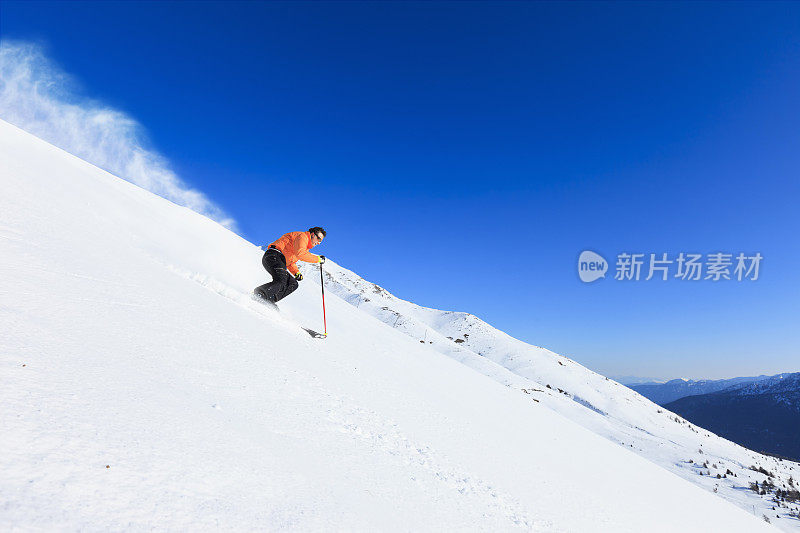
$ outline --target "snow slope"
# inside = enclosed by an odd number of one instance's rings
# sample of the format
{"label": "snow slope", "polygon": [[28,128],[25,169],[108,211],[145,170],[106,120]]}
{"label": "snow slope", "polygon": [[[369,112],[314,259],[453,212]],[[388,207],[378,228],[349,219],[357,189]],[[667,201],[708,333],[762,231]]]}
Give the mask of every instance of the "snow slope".
{"label": "snow slope", "polygon": [[[363,279],[341,266],[333,265],[327,272],[327,287],[349,303],[420,342],[545,405],[584,427],[622,446],[758,516],[766,516],[785,531],[800,531],[800,501],[776,502],[776,489],[787,491],[800,489],[800,464],[756,453],[692,424],[634,391],[590,370],[567,358],[540,347],[529,345],[511,337],[470,314],[430,309],[399,299],[384,289]],[[762,495],[749,490],[751,483],[773,483]]]}
{"label": "snow slope", "polygon": [[209,219],[133,186],[0,120],[0,406],[0,530],[266,529],[503,530],[517,527],[537,531],[770,531],[764,521],[582,426],[515,389],[507,388],[332,295],[327,299],[329,339],[311,339],[296,323],[319,328],[319,287],[306,281],[278,315],[249,299],[250,288],[264,281],[259,249]]}

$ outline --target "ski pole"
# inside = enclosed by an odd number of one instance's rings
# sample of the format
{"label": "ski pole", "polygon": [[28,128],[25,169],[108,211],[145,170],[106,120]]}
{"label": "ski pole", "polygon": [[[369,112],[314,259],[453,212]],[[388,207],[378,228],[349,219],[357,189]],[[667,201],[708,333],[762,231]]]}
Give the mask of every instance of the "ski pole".
{"label": "ski pole", "polygon": [[324,334],[325,338],[327,335],[326,314],[325,310],[324,287],[324,282],[322,268],[322,263],[320,263],[320,278],[321,282],[322,300],[323,313],[324,327]]}

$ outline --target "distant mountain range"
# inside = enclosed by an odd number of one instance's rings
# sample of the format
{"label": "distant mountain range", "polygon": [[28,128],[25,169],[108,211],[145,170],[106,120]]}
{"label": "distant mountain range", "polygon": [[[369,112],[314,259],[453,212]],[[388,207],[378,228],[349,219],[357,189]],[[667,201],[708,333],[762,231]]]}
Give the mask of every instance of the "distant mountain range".
{"label": "distant mountain range", "polygon": [[696,380],[674,379],[666,382],[624,383],[630,388],[658,404],[663,405],[687,396],[706,394],[726,389],[732,386],[755,382],[769,378],[772,376],[761,375],[756,377],[741,377],[717,380]]}
{"label": "distant mountain range", "polygon": [[623,385],[630,387],[631,385],[650,384],[662,384],[666,382],[665,380],[660,380],[656,378],[649,377],[629,376],[607,376],[611,379]]}
{"label": "distant mountain range", "polygon": [[753,450],[800,460],[800,373],[790,373],[767,377],[735,378],[730,380],[698,381],[673,380],[663,384],[637,385],[630,387],[695,424]]}

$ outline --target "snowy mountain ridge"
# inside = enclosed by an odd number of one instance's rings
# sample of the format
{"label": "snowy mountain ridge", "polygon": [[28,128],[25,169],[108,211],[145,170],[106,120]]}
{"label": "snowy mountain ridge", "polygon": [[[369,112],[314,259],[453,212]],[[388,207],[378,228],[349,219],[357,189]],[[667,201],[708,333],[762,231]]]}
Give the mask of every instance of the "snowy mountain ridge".
{"label": "snowy mountain ridge", "polygon": [[[752,497],[740,489],[750,483],[779,480],[785,489],[791,490],[800,470],[800,464],[769,457],[749,450],[694,425],[652,402],[638,393],[584,367],[578,363],[544,348],[524,343],[493,327],[469,313],[444,311],[427,308],[399,299],[383,288],[338,265],[333,265],[326,272],[326,287],[344,300],[413,338],[493,379],[526,395],[611,441],[627,447],[668,470],[748,509],[755,505]],[[800,374],[785,374],[769,378],[738,378],[721,381],[733,389],[755,392],[784,381],[787,390],[797,391],[796,383],[787,383]],[[800,505],[796,500],[781,516],[790,518],[777,523],[788,530],[800,530],[800,521],[790,517]],[[772,493],[763,494],[759,505],[765,512],[774,506]],[[723,474],[729,470],[736,473],[736,478],[717,478],[714,470],[724,465]],[[759,475],[752,467],[768,469],[774,476]],[[686,380],[672,380],[691,385],[705,383]],[[712,468],[702,468],[705,463],[717,465]]]}
{"label": "snowy mountain ridge", "polygon": [[[307,281],[281,305],[280,316],[252,299],[249,292],[265,279],[258,248],[213,221],[115,177],[0,120],[0,331],[0,408],[1,530],[141,530],[256,529],[624,531],[770,531],[766,519],[789,531],[797,522],[785,507],[774,513],[756,492],[740,489],[767,476],[777,488],[798,465],[746,453],[641,402],[627,389],[546,350],[524,345],[473,317],[392,304],[370,310],[397,313],[395,323],[436,337],[423,343],[360,306],[354,306],[333,294],[327,300],[329,338],[312,340],[298,325],[320,327],[319,287]],[[332,262],[326,265],[333,280],[349,273]],[[682,464],[692,449],[708,463]],[[353,277],[353,287],[369,287]],[[671,457],[681,464],[664,468]]]}
{"label": "snowy mountain ridge", "polygon": [[727,391],[741,395],[754,394],[762,394],[766,392],[778,395],[783,394],[789,394],[794,401],[792,406],[800,410],[800,378],[800,373],[783,373],[759,381],[733,386],[727,389]]}

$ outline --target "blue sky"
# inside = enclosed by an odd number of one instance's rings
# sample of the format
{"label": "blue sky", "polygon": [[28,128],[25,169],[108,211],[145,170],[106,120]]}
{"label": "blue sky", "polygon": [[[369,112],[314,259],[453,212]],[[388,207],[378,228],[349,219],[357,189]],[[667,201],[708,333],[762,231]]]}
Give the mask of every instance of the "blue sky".
{"label": "blue sky", "polygon": [[[51,59],[81,84],[78,92],[127,113],[146,127],[150,142],[184,181],[205,193],[235,219],[241,235],[256,243],[269,242],[286,231],[322,224],[330,232],[321,252],[402,298],[432,307],[472,312],[509,334],[568,356],[603,374],[706,378],[800,370],[800,292],[796,281],[800,152],[800,3],[488,3],[24,2],[0,2],[0,37],[42,43]],[[583,285],[575,272],[578,254],[593,249],[613,262],[617,253],[760,252],[764,257],[758,282],[600,281]]]}

